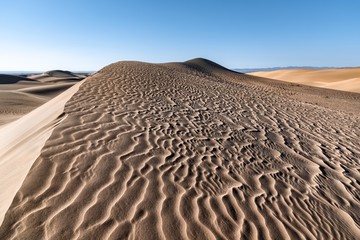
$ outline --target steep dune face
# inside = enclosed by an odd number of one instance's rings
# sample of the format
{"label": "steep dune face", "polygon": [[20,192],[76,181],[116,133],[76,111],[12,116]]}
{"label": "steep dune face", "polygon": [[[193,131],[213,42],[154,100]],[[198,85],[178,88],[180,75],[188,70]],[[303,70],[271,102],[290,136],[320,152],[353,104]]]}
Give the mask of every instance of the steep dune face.
{"label": "steep dune face", "polygon": [[345,68],[341,69],[304,69],[284,70],[280,70],[265,72],[258,72],[248,73],[251,75],[269,78],[297,83],[313,86],[326,88],[345,91],[354,92],[360,93],[360,68]]}
{"label": "steep dune face", "polygon": [[6,215],[0,230],[0,239],[123,239],[128,238],[147,239],[356,239],[360,234],[360,206],[359,185],[360,133],[359,94],[348,94],[272,81],[232,72],[201,59],[184,63],[152,64],[133,62],[121,62],[109,65],[85,81],[63,110],[67,116],[55,129],[29,173]]}
{"label": "steep dune face", "polygon": [[76,91],[81,83],[80,82],[63,93],[39,107],[19,119],[8,124],[0,128],[0,174],[1,178],[0,185],[0,224],[2,223],[5,213],[9,207],[16,193],[21,186],[32,165],[39,155],[42,148],[54,129],[66,116],[63,112],[64,105]]}

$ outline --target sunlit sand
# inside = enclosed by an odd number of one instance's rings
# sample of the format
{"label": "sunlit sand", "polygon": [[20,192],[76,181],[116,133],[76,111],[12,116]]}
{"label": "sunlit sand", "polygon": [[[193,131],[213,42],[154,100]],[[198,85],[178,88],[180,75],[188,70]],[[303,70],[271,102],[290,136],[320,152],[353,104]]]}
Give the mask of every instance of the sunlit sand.
{"label": "sunlit sand", "polygon": [[[205,59],[195,59],[181,63],[154,64],[138,62],[119,62],[107,66],[76,84],[58,83],[49,87],[31,85],[18,91],[21,97],[35,97],[24,93],[41,92],[45,94],[66,84],[67,90],[33,105],[35,110],[21,112],[13,119],[8,119],[0,129],[1,220],[0,239],[309,239],[357,239],[360,235],[359,196],[360,162],[360,94],[301,85],[233,72]],[[39,76],[32,79],[40,81]]]}

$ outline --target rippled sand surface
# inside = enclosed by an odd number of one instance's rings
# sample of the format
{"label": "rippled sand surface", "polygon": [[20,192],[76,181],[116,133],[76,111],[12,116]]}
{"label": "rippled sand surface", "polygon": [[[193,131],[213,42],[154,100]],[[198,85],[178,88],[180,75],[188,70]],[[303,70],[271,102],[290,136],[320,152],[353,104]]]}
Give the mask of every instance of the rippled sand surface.
{"label": "rippled sand surface", "polygon": [[108,66],[86,79],[65,106],[62,121],[56,125],[13,200],[0,229],[0,239],[357,239],[360,235],[360,94],[335,91],[284,83],[233,72],[204,59],[196,59],[183,63],[155,64],[135,62],[119,62]]}

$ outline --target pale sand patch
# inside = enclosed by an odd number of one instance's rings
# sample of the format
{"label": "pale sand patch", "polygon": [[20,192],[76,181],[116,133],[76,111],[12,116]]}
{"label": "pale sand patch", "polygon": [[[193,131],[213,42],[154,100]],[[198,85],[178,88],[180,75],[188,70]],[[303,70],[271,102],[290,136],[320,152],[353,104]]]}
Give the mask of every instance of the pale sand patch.
{"label": "pale sand patch", "polygon": [[81,81],[53,99],[37,108],[19,119],[4,126],[0,127],[0,174],[1,178],[0,185],[0,224],[2,223],[4,215],[11,203],[16,193],[20,187],[28,172],[35,160],[39,155],[42,148],[54,129],[66,116],[62,116],[63,110],[66,103],[79,88],[82,83]]}
{"label": "pale sand patch", "polygon": [[342,68],[340,69],[304,69],[282,70],[271,71],[257,72],[247,73],[250,75],[268,78],[280,80],[295,83],[303,84],[307,85],[332,89],[360,93],[360,68]]}

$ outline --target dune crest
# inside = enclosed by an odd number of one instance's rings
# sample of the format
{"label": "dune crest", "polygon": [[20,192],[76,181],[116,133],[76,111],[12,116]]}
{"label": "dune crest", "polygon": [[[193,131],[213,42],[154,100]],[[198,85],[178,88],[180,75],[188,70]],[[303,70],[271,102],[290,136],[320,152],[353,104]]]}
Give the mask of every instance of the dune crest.
{"label": "dune crest", "polygon": [[54,129],[15,197],[0,228],[0,239],[258,239],[355,239],[360,235],[359,194],[360,124],[359,101],[360,95],[300,86],[236,73],[202,59],[182,63],[154,64],[135,62],[120,62],[109,65],[87,79],[67,103],[64,109],[65,118]]}
{"label": "dune crest", "polygon": [[80,82],[63,93],[19,119],[0,128],[0,174],[1,178],[0,187],[1,190],[0,195],[0,224],[2,223],[4,215],[8,208],[35,160],[40,154],[42,148],[54,129],[65,117],[63,110],[65,104],[78,89],[81,83]]}

